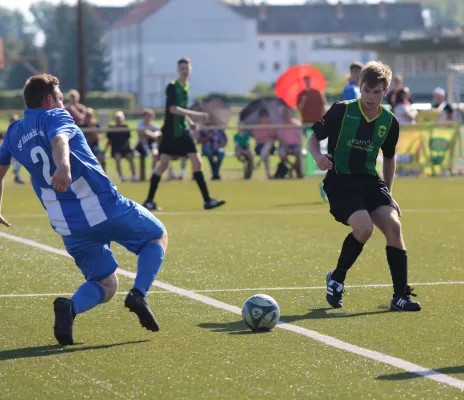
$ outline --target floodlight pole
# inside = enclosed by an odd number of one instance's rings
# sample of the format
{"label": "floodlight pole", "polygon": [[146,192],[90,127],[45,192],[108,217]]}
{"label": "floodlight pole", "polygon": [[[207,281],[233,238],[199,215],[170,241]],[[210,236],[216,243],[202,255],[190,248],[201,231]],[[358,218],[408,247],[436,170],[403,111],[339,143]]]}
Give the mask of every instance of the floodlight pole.
{"label": "floodlight pole", "polygon": [[77,38],[78,70],[78,88],[80,95],[80,102],[85,104],[86,86],[86,78],[85,61],[84,40],[83,17],[83,0],[78,0],[77,5]]}

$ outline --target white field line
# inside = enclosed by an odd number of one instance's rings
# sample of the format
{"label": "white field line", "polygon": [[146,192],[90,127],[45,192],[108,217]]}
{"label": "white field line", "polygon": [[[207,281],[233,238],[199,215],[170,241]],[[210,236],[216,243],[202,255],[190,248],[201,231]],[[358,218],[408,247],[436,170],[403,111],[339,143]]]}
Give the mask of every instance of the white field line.
{"label": "white field line", "polygon": [[[198,293],[215,293],[238,292],[253,292],[284,291],[315,290],[325,290],[327,286],[309,286],[307,287],[278,287],[256,288],[246,288],[202,289],[198,290],[194,289],[188,289],[193,292]],[[74,293],[33,293],[31,294],[15,293],[9,294],[0,294],[0,298],[5,297],[5,298],[24,297],[41,297],[64,296],[72,296]],[[442,282],[411,283],[412,286],[427,286],[450,285],[463,285],[464,281],[446,281]],[[367,284],[363,285],[346,285],[345,288],[369,288],[392,287],[392,284]],[[148,294],[174,294],[173,292],[165,291],[149,291]],[[116,295],[127,295],[127,292],[117,292]],[[122,274],[120,269],[117,273]],[[128,271],[123,271],[126,272],[132,273]]]}
{"label": "white field line", "polygon": [[[322,334],[312,330],[282,322],[277,325],[278,328],[305,336],[324,344],[342,350],[379,362],[401,369],[440,383],[464,390],[464,381],[404,360],[348,343],[330,336]],[[217,300],[207,296],[162,282],[157,281],[153,284],[160,288],[220,309],[228,311],[241,316],[241,309],[237,307]],[[11,235],[0,232],[1,237],[57,254],[63,255],[69,257],[65,251],[41,244],[34,241]],[[119,269],[117,269],[118,274],[131,278],[135,278],[135,273]]]}
{"label": "white field line", "polygon": [[[325,209],[314,209],[288,210],[276,209],[272,210],[268,209],[264,210],[259,210],[215,211],[210,212],[202,211],[163,211],[154,213],[158,216],[184,216],[188,215],[195,216],[231,215],[245,215],[243,216],[252,215],[301,215],[310,214],[323,215],[328,214],[328,210],[324,208]],[[460,208],[420,208],[416,209],[402,209],[402,214],[411,213],[463,213],[464,209]],[[13,213],[4,216],[9,217],[13,218],[49,218],[45,212],[43,213]]]}

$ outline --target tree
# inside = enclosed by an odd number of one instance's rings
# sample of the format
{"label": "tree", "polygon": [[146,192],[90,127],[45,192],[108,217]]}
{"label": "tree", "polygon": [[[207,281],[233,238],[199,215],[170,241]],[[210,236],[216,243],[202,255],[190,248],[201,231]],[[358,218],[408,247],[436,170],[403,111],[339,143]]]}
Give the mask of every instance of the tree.
{"label": "tree", "polygon": [[[45,1],[32,4],[31,9],[36,25],[43,30],[45,37],[44,52],[49,56],[49,71],[59,77],[61,86],[65,91],[78,86],[77,32],[77,12],[76,7],[72,7],[63,3],[57,6]],[[84,28],[84,47],[87,84],[87,90],[105,90],[105,84],[109,75],[109,64],[107,54],[107,50],[103,41],[103,27],[93,7],[85,2],[83,6]]]}

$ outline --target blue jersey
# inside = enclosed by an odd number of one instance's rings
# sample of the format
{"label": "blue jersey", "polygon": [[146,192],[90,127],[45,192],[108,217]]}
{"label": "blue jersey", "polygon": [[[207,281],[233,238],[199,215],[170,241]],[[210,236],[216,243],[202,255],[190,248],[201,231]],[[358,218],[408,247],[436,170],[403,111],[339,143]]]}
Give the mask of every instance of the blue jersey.
{"label": "blue jersey", "polygon": [[[120,216],[127,212],[130,207],[125,207],[129,201],[119,194],[116,188],[111,182],[92,153],[81,130],[77,127],[68,111],[61,109],[46,110],[42,109],[26,109],[24,118],[11,124],[0,147],[0,165],[9,165],[12,157],[25,167],[31,175],[33,187],[47,212],[51,224],[55,231],[64,236],[84,232],[108,219]],[[66,192],[62,193],[55,192],[51,184],[52,177],[56,169],[52,156],[51,140],[58,134],[63,134],[69,137],[71,175],[72,183]]]}
{"label": "blue jersey", "polygon": [[359,86],[354,83],[355,82],[350,81],[345,87],[343,91],[342,100],[345,101],[352,100],[360,98],[361,95]]}

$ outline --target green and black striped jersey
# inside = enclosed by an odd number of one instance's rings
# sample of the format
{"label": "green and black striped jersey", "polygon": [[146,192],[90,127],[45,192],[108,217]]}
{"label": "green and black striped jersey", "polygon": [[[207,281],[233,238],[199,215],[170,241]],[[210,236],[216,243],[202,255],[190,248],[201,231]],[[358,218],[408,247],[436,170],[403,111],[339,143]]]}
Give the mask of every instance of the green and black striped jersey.
{"label": "green and black striped jersey", "polygon": [[383,106],[376,117],[372,119],[367,118],[361,107],[360,99],[335,103],[328,111],[321,120],[315,123],[312,128],[319,141],[328,138],[328,153],[332,155],[334,165],[329,174],[346,175],[365,175],[378,176],[376,169],[376,161],[381,148],[384,157],[390,159],[395,156],[395,150],[399,135],[399,124],[395,116],[388,109]]}

